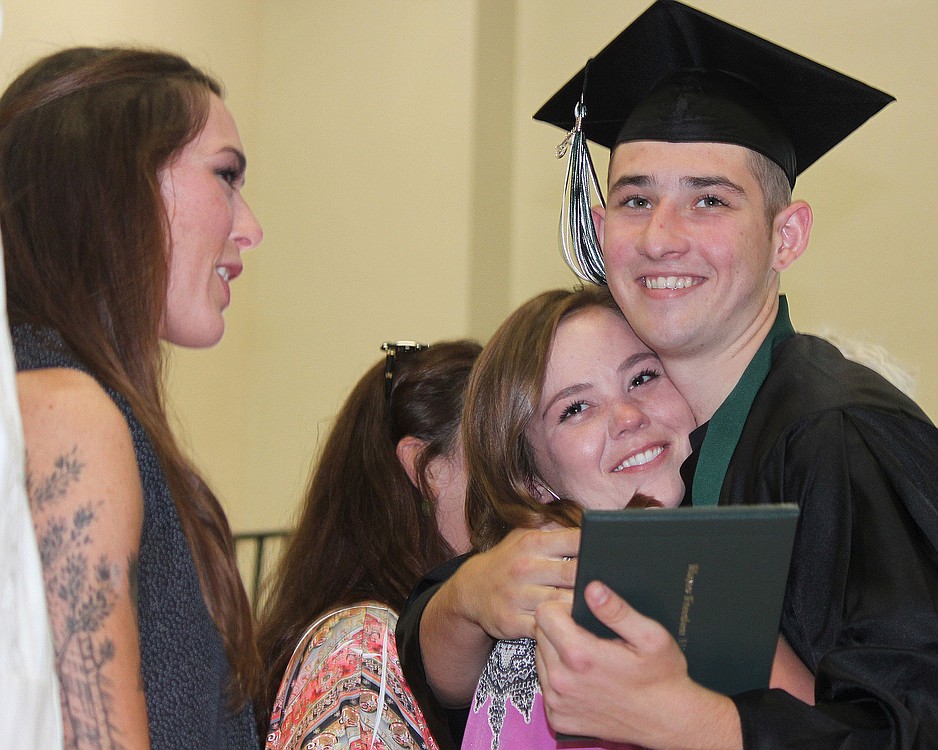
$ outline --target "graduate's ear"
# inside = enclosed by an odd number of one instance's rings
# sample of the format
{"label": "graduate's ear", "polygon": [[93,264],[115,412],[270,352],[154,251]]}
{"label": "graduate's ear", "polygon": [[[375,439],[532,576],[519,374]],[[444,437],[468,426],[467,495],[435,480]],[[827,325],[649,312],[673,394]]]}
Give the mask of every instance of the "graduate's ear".
{"label": "graduate's ear", "polygon": [[772,265],[773,270],[779,272],[790,266],[804,251],[807,247],[813,222],[813,213],[808,203],[801,200],[793,202],[778,214],[773,223],[773,237],[774,251]]}
{"label": "graduate's ear", "polygon": [[410,481],[415,487],[419,487],[416,466],[417,459],[426,446],[426,442],[412,435],[408,435],[401,438],[396,447],[396,454]]}
{"label": "graduate's ear", "polygon": [[604,225],[605,207],[597,205],[591,208],[591,214],[600,247],[602,249],[604,241],[603,236]]}

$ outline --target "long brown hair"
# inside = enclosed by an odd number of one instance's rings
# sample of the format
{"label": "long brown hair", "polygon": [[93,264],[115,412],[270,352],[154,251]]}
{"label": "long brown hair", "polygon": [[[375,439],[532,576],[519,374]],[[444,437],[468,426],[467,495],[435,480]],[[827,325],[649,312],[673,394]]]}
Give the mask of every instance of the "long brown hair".
{"label": "long brown hair", "polygon": [[259,667],[253,639],[251,612],[237,568],[229,525],[219,502],[181,450],[168,424],[163,395],[164,357],[158,332],[165,309],[169,260],[169,221],[160,192],[159,171],[199,134],[207,119],[211,94],[221,95],[220,84],[178,56],[159,51],[115,48],[71,48],[40,59],[18,77],[0,99],[0,210],[7,282],[7,306],[10,324],[30,323],[54,328],[101,382],[124,395],[151,438],[165,475],[195,562],[208,609],[221,634],[233,672],[232,702],[243,704],[253,690]]}
{"label": "long brown hair", "polygon": [[472,545],[475,549],[484,550],[496,545],[511,529],[521,527],[535,528],[551,522],[570,527],[580,525],[581,509],[573,500],[562,499],[547,503],[538,497],[534,482],[538,479],[535,454],[524,433],[540,401],[552,342],[560,322],[586,308],[603,307],[622,315],[607,287],[589,286],[573,290],[557,289],[539,294],[522,305],[505,320],[488,342],[473,371],[467,395],[462,430],[468,480],[466,509]]}
{"label": "long brown hair", "polygon": [[[437,527],[426,471],[429,462],[439,456],[449,456],[458,449],[459,425],[470,370],[482,347],[473,341],[441,342],[397,357],[390,399],[385,398],[384,361],[378,362],[365,373],[342,406],[312,474],[298,520],[287,547],[270,581],[271,587],[259,624],[258,641],[264,665],[264,677],[254,705],[261,735],[266,735],[266,722],[288,662],[301,635],[316,618],[334,608],[368,600],[380,601],[399,611],[419,577],[454,554]],[[416,462],[417,486],[411,483],[395,452],[398,442],[405,436],[415,436],[426,444]]]}

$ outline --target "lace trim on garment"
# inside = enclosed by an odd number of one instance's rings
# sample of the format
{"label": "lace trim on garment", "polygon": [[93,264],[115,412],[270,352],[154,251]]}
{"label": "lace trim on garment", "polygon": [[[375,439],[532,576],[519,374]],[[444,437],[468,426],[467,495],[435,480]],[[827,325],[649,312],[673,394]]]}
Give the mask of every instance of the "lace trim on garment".
{"label": "lace trim on garment", "polygon": [[517,709],[526,723],[530,723],[535,697],[540,691],[535,662],[535,640],[528,638],[498,641],[492,651],[480,679],[473,704],[473,712],[478,713],[487,699],[490,699],[487,720],[492,732],[491,750],[498,750],[500,737],[509,703]]}

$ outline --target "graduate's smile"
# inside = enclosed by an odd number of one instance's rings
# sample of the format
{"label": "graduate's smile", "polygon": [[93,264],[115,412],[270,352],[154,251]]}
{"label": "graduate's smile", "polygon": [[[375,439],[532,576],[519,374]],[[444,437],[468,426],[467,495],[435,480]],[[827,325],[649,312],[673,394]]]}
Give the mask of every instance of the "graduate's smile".
{"label": "graduate's smile", "polygon": [[673,275],[665,276],[649,276],[640,276],[640,281],[647,289],[657,289],[678,290],[695,286],[702,283],[702,278],[693,276],[677,276]]}

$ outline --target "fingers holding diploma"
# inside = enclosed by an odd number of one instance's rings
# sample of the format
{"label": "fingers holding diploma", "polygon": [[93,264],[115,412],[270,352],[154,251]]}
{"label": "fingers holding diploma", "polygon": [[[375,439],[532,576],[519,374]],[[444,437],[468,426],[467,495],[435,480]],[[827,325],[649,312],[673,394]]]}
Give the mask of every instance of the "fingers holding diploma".
{"label": "fingers holding diploma", "polygon": [[595,616],[619,637],[608,639],[598,637],[573,622],[569,605],[549,601],[538,607],[535,617],[535,636],[537,640],[537,666],[548,719],[554,731],[652,747],[695,748],[742,748],[739,718],[732,700],[695,683],[688,677],[686,660],[678,645],[662,625],[642,615],[602,583],[593,580],[584,590],[585,601]]}

